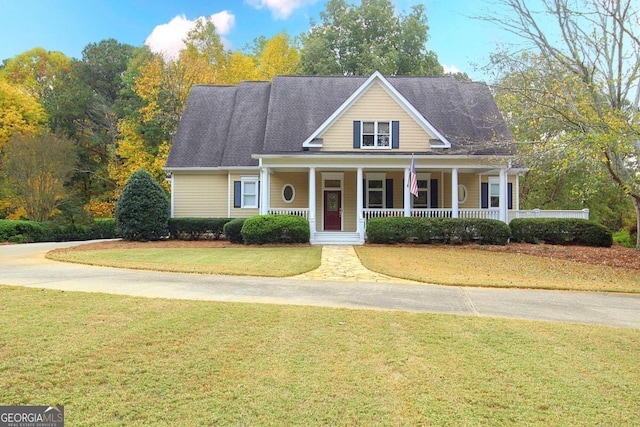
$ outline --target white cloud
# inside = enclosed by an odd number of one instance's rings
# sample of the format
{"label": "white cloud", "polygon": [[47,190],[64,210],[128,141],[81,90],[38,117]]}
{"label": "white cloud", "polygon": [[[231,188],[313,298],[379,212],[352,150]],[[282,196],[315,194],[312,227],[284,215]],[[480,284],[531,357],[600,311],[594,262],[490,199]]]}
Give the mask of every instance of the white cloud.
{"label": "white cloud", "polygon": [[185,15],[179,15],[174,18],[168,23],[156,26],[152,32],[145,41],[145,45],[149,46],[150,50],[156,53],[160,53],[164,56],[166,60],[178,58],[179,52],[186,46],[184,42],[189,32],[194,28],[197,21],[202,20],[210,21],[215,25],[217,34],[221,36],[221,41],[226,48],[230,48],[230,42],[223,37],[231,31],[235,24],[235,16],[227,10],[225,10],[207,17],[200,17],[194,20],[187,19]]}
{"label": "white cloud", "polygon": [[461,71],[454,65],[449,66],[449,65],[442,64],[444,71],[445,75],[446,74],[452,73],[450,74],[460,73]]}
{"label": "white cloud", "polygon": [[272,14],[275,19],[285,19],[289,17],[294,10],[304,6],[313,4],[317,2],[317,0],[245,0],[246,3],[257,9],[267,8]]}

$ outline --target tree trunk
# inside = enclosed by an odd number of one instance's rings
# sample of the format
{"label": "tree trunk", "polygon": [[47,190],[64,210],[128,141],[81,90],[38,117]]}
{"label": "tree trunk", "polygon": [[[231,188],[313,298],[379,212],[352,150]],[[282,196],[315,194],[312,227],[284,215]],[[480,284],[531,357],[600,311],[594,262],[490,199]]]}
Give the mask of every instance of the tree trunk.
{"label": "tree trunk", "polygon": [[640,251],[640,197],[633,197],[634,204],[636,211],[636,245],[635,249]]}

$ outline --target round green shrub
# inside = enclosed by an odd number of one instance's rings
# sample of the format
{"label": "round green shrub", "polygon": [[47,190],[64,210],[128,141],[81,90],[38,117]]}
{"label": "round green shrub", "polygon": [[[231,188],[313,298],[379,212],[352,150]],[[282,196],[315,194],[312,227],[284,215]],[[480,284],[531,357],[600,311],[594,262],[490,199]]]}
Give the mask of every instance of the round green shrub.
{"label": "round green shrub", "polygon": [[170,206],[164,190],[153,178],[149,173],[141,169],[136,172],[130,177],[119,198],[115,209],[116,231],[123,239],[131,241],[152,241],[168,237],[168,222],[170,214]]}
{"label": "round green shrub", "polygon": [[310,235],[309,222],[304,218],[299,216],[287,215],[259,215],[247,219],[244,223],[241,231],[245,244],[295,243],[305,243],[309,242]]}
{"label": "round green shrub", "polygon": [[223,228],[223,232],[225,237],[229,242],[236,243],[244,243],[244,240],[242,236],[242,228],[246,218],[237,218],[239,219],[234,219],[224,224]]}

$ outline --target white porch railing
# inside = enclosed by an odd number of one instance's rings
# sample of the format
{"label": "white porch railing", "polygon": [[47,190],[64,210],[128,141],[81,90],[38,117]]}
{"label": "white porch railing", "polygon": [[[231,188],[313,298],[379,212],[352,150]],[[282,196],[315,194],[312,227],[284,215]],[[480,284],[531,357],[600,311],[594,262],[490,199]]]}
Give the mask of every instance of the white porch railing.
{"label": "white porch railing", "polygon": [[268,214],[279,215],[290,215],[301,216],[308,220],[309,216],[309,208],[269,208],[267,211]]}
{"label": "white porch railing", "polygon": [[[589,209],[575,210],[508,210],[508,222],[515,218],[572,218],[589,219]],[[492,209],[459,209],[458,214],[458,218],[485,219],[499,219],[499,211]],[[453,218],[453,213],[452,209],[411,209],[411,217],[436,218]],[[400,217],[404,216],[404,209],[363,209],[363,215],[365,222],[372,218],[385,217]]]}
{"label": "white porch railing", "polygon": [[566,218],[589,219],[589,209],[575,210],[545,210],[535,209],[533,210],[528,210],[508,211],[508,217],[509,221],[515,218]]}
{"label": "white porch railing", "polygon": [[[536,209],[532,210],[508,210],[508,222],[515,218],[570,218],[589,219],[589,209],[575,210],[545,210]],[[499,219],[499,211],[491,209],[459,209],[458,214],[458,218],[487,219]],[[404,209],[381,209],[365,208],[363,212],[365,223],[371,218],[388,217],[404,217]],[[411,209],[411,217],[436,218],[453,218],[453,213],[452,209]],[[296,215],[309,219],[309,208],[268,208],[268,214],[285,215]]]}
{"label": "white porch railing", "polygon": [[394,209],[372,208],[366,208],[362,210],[365,221],[372,218],[387,217],[404,217],[404,209]]}

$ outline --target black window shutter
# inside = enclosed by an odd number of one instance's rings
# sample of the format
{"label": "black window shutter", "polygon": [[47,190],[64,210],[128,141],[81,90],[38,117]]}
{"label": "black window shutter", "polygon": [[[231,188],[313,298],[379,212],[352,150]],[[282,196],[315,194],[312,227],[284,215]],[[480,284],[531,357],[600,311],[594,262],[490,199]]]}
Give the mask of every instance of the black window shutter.
{"label": "black window shutter", "polygon": [[489,184],[487,183],[481,183],[481,208],[484,209],[488,209],[489,207]]}
{"label": "black window shutter", "polygon": [[363,198],[362,202],[363,204],[363,208],[367,208],[367,202],[366,204],[367,198],[367,185],[366,187],[367,182],[366,179],[364,179],[362,180],[363,190]]}
{"label": "black window shutter", "polygon": [[399,147],[399,121],[392,121],[392,148],[394,149],[398,149]]}
{"label": "black window shutter", "polygon": [[234,208],[240,208],[241,206],[241,181],[234,181]]}
{"label": "black window shutter", "polygon": [[359,121],[354,121],[353,124],[353,148],[360,148],[361,132],[361,122]]}
{"label": "black window shutter", "polygon": [[386,202],[385,204],[386,208],[393,208],[393,179],[386,179],[386,185],[385,183],[386,189]]}
{"label": "black window shutter", "polygon": [[513,189],[513,185],[512,183],[508,183],[507,185],[508,189],[507,195],[508,199],[508,209],[513,209],[513,195],[512,193]]}
{"label": "black window shutter", "polygon": [[438,180],[436,179],[431,179],[430,182],[430,207],[433,208],[438,208]]}

